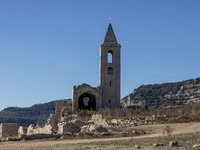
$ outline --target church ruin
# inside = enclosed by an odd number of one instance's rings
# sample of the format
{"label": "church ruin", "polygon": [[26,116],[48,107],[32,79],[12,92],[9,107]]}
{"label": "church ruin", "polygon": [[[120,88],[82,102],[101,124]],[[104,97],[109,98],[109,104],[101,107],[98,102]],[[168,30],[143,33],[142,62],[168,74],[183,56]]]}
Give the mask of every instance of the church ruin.
{"label": "church ruin", "polygon": [[[72,94],[71,108],[73,111],[84,110],[88,109],[89,110],[98,110],[102,108],[120,108],[120,72],[121,74],[120,67],[121,66],[120,59],[120,53],[121,45],[119,44],[118,43],[111,24],[110,22],[104,39],[103,44],[101,44],[99,49],[100,53],[100,62],[99,85],[95,87],[91,87],[90,85],[83,83],[82,85],[74,86],[73,85]],[[55,105],[59,105],[60,110],[62,105],[63,105],[63,109],[67,105],[63,103],[65,102],[60,101],[55,103],[57,104]]]}

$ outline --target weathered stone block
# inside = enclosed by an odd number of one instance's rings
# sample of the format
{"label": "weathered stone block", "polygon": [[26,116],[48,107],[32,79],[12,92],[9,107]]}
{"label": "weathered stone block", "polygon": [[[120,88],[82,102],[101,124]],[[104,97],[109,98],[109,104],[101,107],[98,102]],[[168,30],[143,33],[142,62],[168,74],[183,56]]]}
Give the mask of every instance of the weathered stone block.
{"label": "weathered stone block", "polygon": [[71,122],[69,123],[59,123],[58,126],[58,134],[64,134],[68,132],[75,133],[81,132],[80,131],[80,127],[77,125]]}
{"label": "weathered stone block", "polygon": [[0,136],[3,137],[14,136],[18,136],[18,130],[19,126],[17,124],[13,123],[1,123],[0,128]]}

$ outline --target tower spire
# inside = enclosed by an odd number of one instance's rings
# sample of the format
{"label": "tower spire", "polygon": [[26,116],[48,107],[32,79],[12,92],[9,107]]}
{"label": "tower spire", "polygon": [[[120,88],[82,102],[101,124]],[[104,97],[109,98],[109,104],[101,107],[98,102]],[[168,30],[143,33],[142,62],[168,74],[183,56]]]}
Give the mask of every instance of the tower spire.
{"label": "tower spire", "polygon": [[118,43],[113,30],[111,23],[110,22],[107,30],[106,35],[104,39],[103,45],[118,45]]}

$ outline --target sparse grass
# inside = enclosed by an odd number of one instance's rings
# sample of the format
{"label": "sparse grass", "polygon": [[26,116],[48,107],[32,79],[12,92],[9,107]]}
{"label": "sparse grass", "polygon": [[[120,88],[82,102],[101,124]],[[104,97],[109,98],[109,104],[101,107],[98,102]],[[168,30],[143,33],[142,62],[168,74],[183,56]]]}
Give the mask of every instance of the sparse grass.
{"label": "sparse grass", "polygon": [[156,143],[162,143],[166,146],[170,145],[169,144],[169,141],[178,141],[180,147],[190,148],[195,144],[200,144],[200,133],[191,133],[189,134],[185,134],[175,135],[164,137],[165,136],[161,137],[147,138],[137,139],[121,140],[117,141],[99,142],[94,142],[90,144],[95,145],[104,146],[113,145],[117,145],[122,146],[122,145],[126,146],[131,147],[138,145],[143,146],[141,147],[152,146]]}
{"label": "sparse grass", "polygon": [[184,117],[178,120],[172,120],[169,122],[173,123],[177,123],[195,121],[200,121],[200,106],[196,104],[195,105],[189,106],[183,106],[179,108],[175,109],[168,109],[162,110],[164,109],[143,110],[138,108],[129,108],[113,109],[107,108],[101,109],[97,111],[91,110],[81,110],[77,112],[75,112],[65,113],[66,116],[72,113],[77,114],[81,120],[86,121],[90,120],[92,115],[95,114],[102,114],[104,118],[108,119],[106,120],[116,119],[120,119],[124,120],[129,119],[132,117],[136,118],[145,119],[147,116],[152,117],[153,115],[155,116],[159,116],[161,117],[157,117],[157,121],[167,121],[165,117],[162,116],[174,117],[175,118],[180,116],[184,116]]}

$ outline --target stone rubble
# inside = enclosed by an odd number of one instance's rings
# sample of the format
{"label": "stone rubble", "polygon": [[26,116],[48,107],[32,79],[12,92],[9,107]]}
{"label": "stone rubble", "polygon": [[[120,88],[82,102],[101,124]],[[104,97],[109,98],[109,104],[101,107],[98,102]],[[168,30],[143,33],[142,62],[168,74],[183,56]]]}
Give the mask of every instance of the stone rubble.
{"label": "stone rubble", "polygon": [[196,144],[192,146],[194,147],[192,148],[200,147],[200,144]]}
{"label": "stone rubble", "polygon": [[57,133],[60,134],[64,134],[68,132],[75,133],[81,132],[80,131],[80,127],[74,123],[70,122],[68,123],[64,122],[62,123],[58,123],[58,129]]}
{"label": "stone rubble", "polygon": [[178,142],[176,141],[170,141],[169,144],[170,147],[177,146],[178,146]]}
{"label": "stone rubble", "polygon": [[101,126],[108,127],[108,123],[105,118],[104,120],[103,117],[101,114],[93,114],[92,117],[92,119],[87,122],[93,122],[98,126],[103,125]]}
{"label": "stone rubble", "polygon": [[153,145],[155,146],[153,147],[160,146],[164,146],[164,144],[162,143],[157,143]]}
{"label": "stone rubble", "polygon": [[135,147],[136,149],[140,149],[140,145],[136,145]]}
{"label": "stone rubble", "polygon": [[[128,127],[141,125],[148,124],[153,124],[160,123],[171,120],[178,120],[187,119],[186,117],[182,116],[175,118],[169,118],[165,115],[161,116],[158,115],[148,116],[145,118],[135,118],[133,117],[121,119],[113,119],[109,121],[108,121],[100,114],[93,114],[91,119],[87,122],[78,119],[78,116],[75,114],[69,114],[68,117],[69,121],[66,121],[66,119],[62,119],[58,122],[56,119],[55,115],[51,114],[49,118],[48,117],[47,122],[44,127],[40,127],[39,125],[35,126],[36,125],[32,124],[27,128],[22,126],[19,126],[18,131],[18,137],[10,137],[6,139],[10,141],[12,140],[15,141],[20,139],[23,140],[41,139],[46,138],[63,138],[82,137],[86,137],[90,136],[95,137],[113,135],[119,135],[124,136],[126,135],[135,136],[143,134],[146,134],[146,132],[142,131],[122,132],[121,132],[124,127]],[[174,142],[168,143],[172,146],[177,145],[176,141],[175,143],[174,141]],[[161,143],[157,143],[153,146],[163,146],[163,144]],[[67,117],[62,117],[65,118]]]}

